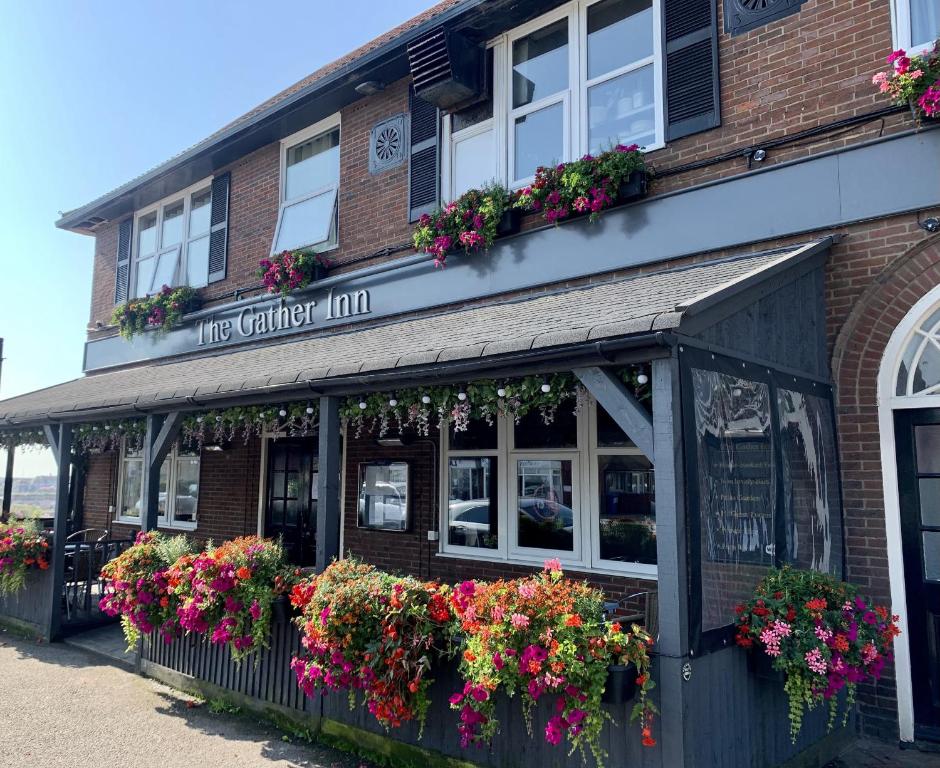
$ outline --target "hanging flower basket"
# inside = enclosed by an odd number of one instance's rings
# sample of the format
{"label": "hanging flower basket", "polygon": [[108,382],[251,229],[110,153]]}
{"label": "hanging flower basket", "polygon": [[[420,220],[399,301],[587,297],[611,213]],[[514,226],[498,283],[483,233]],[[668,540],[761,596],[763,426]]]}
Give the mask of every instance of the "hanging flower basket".
{"label": "hanging flower basket", "polygon": [[279,293],[285,296],[296,290],[301,290],[310,284],[325,278],[332,263],[329,259],[321,254],[286,250],[270,258],[262,259],[256,272],[257,276],[261,278],[268,293]]}
{"label": "hanging flower basket", "polygon": [[895,104],[899,106],[909,105],[914,121],[919,121],[923,118],[932,119],[940,118],[940,39],[932,48],[921,54],[909,56],[903,49],[896,50],[889,55],[885,61],[893,67],[888,72],[878,72],[872,79],[872,83]]}
{"label": "hanging flower basket", "polygon": [[522,211],[516,208],[507,208],[502,214],[496,226],[496,232],[498,236],[506,236],[518,233],[521,227]]}
{"label": "hanging flower basket", "polygon": [[633,700],[637,691],[637,680],[639,672],[635,664],[631,663],[625,665],[619,664],[607,666],[607,679],[601,701],[605,703],[619,705],[624,704]]}
{"label": "hanging flower basket", "polygon": [[758,679],[768,681],[781,685],[785,684],[786,676],[784,672],[773,668],[774,658],[764,653],[756,652],[748,653],[748,668],[750,673]]}
{"label": "hanging flower basket", "polygon": [[285,624],[291,620],[292,616],[291,606],[288,595],[282,594],[274,598],[271,605],[272,611],[272,621],[276,623]]}
{"label": "hanging flower basket", "polygon": [[619,184],[618,189],[616,203],[623,203],[632,202],[646,197],[648,190],[648,176],[646,172],[642,170],[634,170]]}

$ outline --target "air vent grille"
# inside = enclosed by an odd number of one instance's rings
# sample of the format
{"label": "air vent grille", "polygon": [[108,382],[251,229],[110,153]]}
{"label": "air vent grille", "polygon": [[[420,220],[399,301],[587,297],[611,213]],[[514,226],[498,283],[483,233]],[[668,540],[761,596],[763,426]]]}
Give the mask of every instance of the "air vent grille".
{"label": "air vent grille", "polygon": [[414,90],[421,98],[441,109],[448,109],[479,96],[482,90],[484,69],[484,50],[482,46],[472,43],[458,33],[440,27],[408,45],[408,55]]}

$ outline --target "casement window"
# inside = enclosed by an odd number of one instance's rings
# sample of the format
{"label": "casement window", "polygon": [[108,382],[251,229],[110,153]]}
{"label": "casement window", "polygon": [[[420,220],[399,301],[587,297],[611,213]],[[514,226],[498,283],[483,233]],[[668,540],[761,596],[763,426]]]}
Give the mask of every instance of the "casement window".
{"label": "casement window", "polygon": [[[197,513],[200,479],[200,453],[183,450],[175,445],[164,461],[160,474],[158,504],[159,513],[158,526],[168,528],[195,529],[197,525]],[[121,470],[118,487],[118,516],[116,522],[139,524],[143,506],[142,483],[144,464],[142,453],[128,449],[125,444],[121,454]]]}
{"label": "casement window", "polygon": [[626,573],[648,578],[656,576],[655,505],[653,499],[653,472],[650,463],[601,407],[590,397],[577,415],[567,406],[559,409],[547,423],[541,413],[529,413],[516,424],[512,418],[495,418],[491,424],[473,419],[465,432],[442,431],[441,553],[445,555],[539,565],[547,558],[557,558],[567,566],[589,570]]}
{"label": "casement window", "polygon": [[132,289],[135,297],[144,297],[159,292],[164,285],[172,287],[186,285],[196,288],[205,286],[209,283],[210,241],[212,202],[212,181],[208,179],[137,213],[133,251]]}
{"label": "casement window", "polygon": [[335,115],[283,140],[281,146],[280,200],[279,214],[271,253],[277,253],[287,250],[307,249],[320,252],[337,246],[337,200],[339,185],[340,153],[340,135],[339,116]]}
{"label": "casement window", "polygon": [[935,0],[893,0],[893,14],[895,41],[895,47],[904,49],[909,53],[919,53],[932,47],[934,41],[940,37],[940,4]]}
{"label": "casement window", "polygon": [[660,0],[579,0],[569,3],[491,42],[488,51],[489,100],[449,116],[445,121],[444,188],[450,200],[492,178],[517,189],[530,181],[539,165],[551,165],[608,149],[618,144],[637,144],[649,151],[665,145]]}

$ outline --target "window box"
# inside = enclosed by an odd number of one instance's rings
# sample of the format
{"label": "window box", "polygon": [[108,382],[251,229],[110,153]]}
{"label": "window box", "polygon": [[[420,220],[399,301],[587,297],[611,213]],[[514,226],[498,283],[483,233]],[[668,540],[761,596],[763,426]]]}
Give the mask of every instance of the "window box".
{"label": "window box", "polygon": [[497,223],[496,231],[498,236],[506,236],[518,233],[521,227],[522,211],[515,208],[508,208],[503,211],[502,215]]}
{"label": "window box", "polygon": [[761,649],[751,650],[748,654],[748,664],[749,672],[755,677],[759,679],[778,683],[782,686],[785,681],[785,676],[784,672],[774,669],[773,664],[774,659],[767,654]]}
{"label": "window box", "polygon": [[646,197],[648,190],[648,176],[646,172],[642,170],[635,170],[630,173],[627,179],[623,180],[618,187],[617,197],[615,204],[632,202]]}
{"label": "window box", "polygon": [[608,704],[622,705],[632,700],[636,696],[638,671],[636,665],[631,663],[624,665],[608,665],[608,675],[601,701]]}

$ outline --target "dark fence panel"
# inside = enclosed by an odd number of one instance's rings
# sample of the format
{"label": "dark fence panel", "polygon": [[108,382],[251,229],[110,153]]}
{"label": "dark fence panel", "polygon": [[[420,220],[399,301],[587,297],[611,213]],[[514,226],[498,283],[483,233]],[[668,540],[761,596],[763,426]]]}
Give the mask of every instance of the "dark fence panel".
{"label": "dark fence panel", "polygon": [[0,597],[0,616],[7,617],[25,625],[43,635],[48,631],[51,609],[50,605],[52,569],[44,570],[30,570],[27,574],[24,588],[13,594]]}

